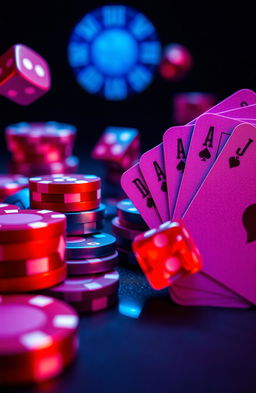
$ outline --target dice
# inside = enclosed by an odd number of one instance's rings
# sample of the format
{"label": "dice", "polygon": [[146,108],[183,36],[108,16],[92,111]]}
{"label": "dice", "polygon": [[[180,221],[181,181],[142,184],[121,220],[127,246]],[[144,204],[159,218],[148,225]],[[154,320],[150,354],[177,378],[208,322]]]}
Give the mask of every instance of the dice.
{"label": "dice", "polygon": [[92,154],[92,158],[104,161],[116,168],[121,168],[119,169],[125,170],[132,166],[139,156],[140,149],[140,145],[139,134],[138,130],[132,128],[118,127],[114,127],[110,126],[112,127],[107,127],[99,141],[93,150]]}
{"label": "dice", "polygon": [[175,95],[173,101],[173,120],[175,124],[180,125],[186,124],[208,110],[210,108],[215,105],[217,100],[215,95],[211,93],[197,92],[188,92],[186,93],[180,93]]}
{"label": "dice", "polygon": [[42,57],[29,47],[21,44],[16,44],[7,50],[0,58],[0,94],[20,105],[29,105],[43,95],[50,89],[51,83],[50,72],[48,64]]}
{"label": "dice", "polygon": [[191,69],[193,65],[193,59],[191,54],[189,50],[184,46],[180,44],[172,43],[167,46],[164,50],[162,59],[159,66],[159,71],[161,76],[166,80],[175,81],[183,79],[188,73]]}
{"label": "dice", "polygon": [[157,229],[152,229],[144,233],[139,235],[134,239],[132,247],[136,257],[150,284],[155,289],[162,289],[169,286],[178,278],[188,274],[192,274],[198,272],[202,267],[202,258],[183,221],[179,220],[173,222],[167,221]]}

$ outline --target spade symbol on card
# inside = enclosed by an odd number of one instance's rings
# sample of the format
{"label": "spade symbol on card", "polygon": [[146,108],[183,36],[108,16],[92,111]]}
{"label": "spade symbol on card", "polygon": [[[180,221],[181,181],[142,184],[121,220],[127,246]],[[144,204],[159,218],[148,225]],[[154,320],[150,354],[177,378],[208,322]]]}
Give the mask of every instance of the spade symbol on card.
{"label": "spade symbol on card", "polygon": [[203,160],[201,161],[205,161],[208,160],[211,156],[210,152],[209,152],[208,148],[207,148],[203,149],[203,150],[199,152],[199,157]]}
{"label": "spade symbol on card", "polygon": [[167,185],[166,181],[163,181],[161,187],[161,191],[163,192],[167,192]]}
{"label": "spade symbol on card", "polygon": [[238,157],[235,157],[233,156],[229,158],[229,164],[230,168],[238,167],[240,165],[240,161]]}
{"label": "spade symbol on card", "polygon": [[147,200],[147,207],[149,208],[156,207],[156,206],[152,197],[148,197]]}
{"label": "spade symbol on card", "polygon": [[176,167],[176,169],[182,173],[184,172],[185,166],[185,162],[182,160],[180,160],[180,161]]}
{"label": "spade symbol on card", "polygon": [[247,243],[252,243],[250,242],[256,241],[256,224],[255,226],[256,220],[256,204],[253,204],[249,206],[244,210],[242,218],[243,225],[246,231],[247,237]]}

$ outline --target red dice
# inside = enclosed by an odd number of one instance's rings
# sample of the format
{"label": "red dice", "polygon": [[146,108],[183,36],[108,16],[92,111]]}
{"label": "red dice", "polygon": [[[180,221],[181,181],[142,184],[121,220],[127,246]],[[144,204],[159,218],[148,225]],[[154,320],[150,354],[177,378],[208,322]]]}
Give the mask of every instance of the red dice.
{"label": "red dice", "polygon": [[50,88],[51,84],[50,71],[47,62],[38,54],[33,50],[26,46],[21,44],[16,44],[6,51],[0,58],[0,94],[13,101],[21,105],[29,105],[47,92]]}
{"label": "red dice", "polygon": [[198,272],[202,267],[202,260],[199,252],[183,222],[179,221],[172,222],[168,221],[163,224],[157,229],[153,229],[137,236],[133,242],[133,249],[136,257],[150,284],[155,289],[162,289],[169,286],[178,278],[184,275]]}
{"label": "red dice", "polygon": [[187,123],[194,119],[203,113],[216,104],[216,96],[210,93],[196,92],[189,92],[185,93],[180,93],[175,95],[173,101],[173,120],[175,124],[182,125]]}

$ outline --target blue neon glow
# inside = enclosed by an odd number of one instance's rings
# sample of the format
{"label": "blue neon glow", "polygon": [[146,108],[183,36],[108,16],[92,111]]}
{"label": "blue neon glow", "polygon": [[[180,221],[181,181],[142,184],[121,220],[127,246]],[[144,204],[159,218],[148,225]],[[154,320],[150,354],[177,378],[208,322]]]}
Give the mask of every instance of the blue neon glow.
{"label": "blue neon glow", "polygon": [[160,61],[161,55],[161,45],[157,38],[157,34],[153,25],[145,16],[134,9],[123,5],[109,5],[97,9],[84,16],[80,22],[76,25],[72,33],[68,47],[68,56],[69,62],[75,74],[77,81],[84,89],[93,94],[97,94],[102,96],[108,100],[125,100],[129,95],[143,91],[151,82],[156,68]]}
{"label": "blue neon glow", "polygon": [[136,300],[126,300],[120,299],[119,302],[119,310],[120,314],[121,314],[128,317],[137,319],[140,316],[143,306],[141,303]]}

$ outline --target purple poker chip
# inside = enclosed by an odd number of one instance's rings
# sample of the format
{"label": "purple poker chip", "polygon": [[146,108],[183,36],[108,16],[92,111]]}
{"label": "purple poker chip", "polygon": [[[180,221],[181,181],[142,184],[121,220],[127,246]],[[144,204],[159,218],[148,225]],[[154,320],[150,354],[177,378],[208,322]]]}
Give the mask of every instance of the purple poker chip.
{"label": "purple poker chip", "polygon": [[114,253],[108,256],[104,257],[92,258],[77,260],[67,260],[67,267],[69,276],[73,276],[92,274],[101,273],[109,271],[115,269],[118,263],[118,253],[116,250]]}
{"label": "purple poker chip", "polygon": [[116,238],[112,235],[102,232],[81,236],[75,236],[67,237],[66,242],[66,256],[68,260],[77,259],[100,257],[106,256],[112,254],[116,251]]}
{"label": "purple poker chip", "polygon": [[79,303],[78,302],[74,302],[70,303],[76,310],[79,313],[84,313],[95,312],[103,310],[111,307],[117,303],[118,303],[119,298],[118,297],[118,293],[117,289],[114,293],[106,295],[98,296],[93,299]]}
{"label": "purple poker chip", "polygon": [[115,217],[112,221],[112,230],[115,236],[123,237],[123,238],[127,239],[132,240],[138,235],[142,233],[142,232],[143,231],[126,227],[125,227],[121,225],[118,217]]}
{"label": "purple poker chip", "polygon": [[101,274],[88,275],[79,277],[69,277],[64,281],[60,284],[54,287],[50,288],[46,291],[49,295],[65,301],[73,305],[80,304],[90,301],[91,299],[95,299],[99,297],[106,296],[114,293],[118,291],[119,283],[119,275],[118,271],[114,270]]}
{"label": "purple poker chip", "polygon": [[99,232],[103,229],[104,225],[104,220],[98,220],[100,221],[86,223],[84,224],[80,223],[76,224],[68,224],[67,227],[67,232],[69,236],[77,236],[82,235],[91,234]]}
{"label": "purple poker chip", "polygon": [[117,212],[120,222],[123,226],[127,226],[131,228],[137,229],[142,231],[146,231],[148,228],[147,224],[145,222],[136,208],[130,199],[125,199],[117,203]]}

